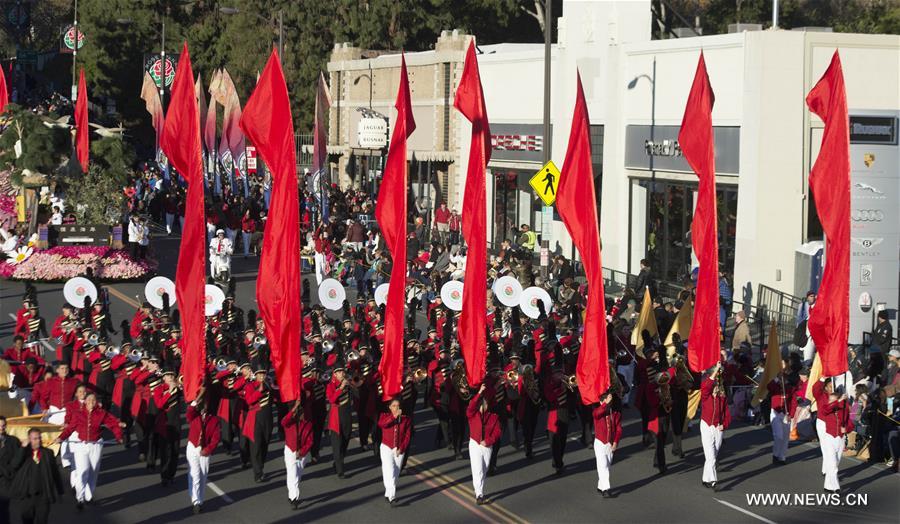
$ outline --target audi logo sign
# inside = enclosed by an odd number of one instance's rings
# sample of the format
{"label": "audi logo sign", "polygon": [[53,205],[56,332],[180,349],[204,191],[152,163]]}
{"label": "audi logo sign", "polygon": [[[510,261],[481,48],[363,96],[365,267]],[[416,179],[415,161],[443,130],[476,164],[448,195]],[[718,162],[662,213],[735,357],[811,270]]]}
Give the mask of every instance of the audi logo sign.
{"label": "audi logo sign", "polygon": [[882,210],[864,209],[860,209],[852,212],[851,215],[851,219],[855,222],[880,222],[884,220],[884,214]]}

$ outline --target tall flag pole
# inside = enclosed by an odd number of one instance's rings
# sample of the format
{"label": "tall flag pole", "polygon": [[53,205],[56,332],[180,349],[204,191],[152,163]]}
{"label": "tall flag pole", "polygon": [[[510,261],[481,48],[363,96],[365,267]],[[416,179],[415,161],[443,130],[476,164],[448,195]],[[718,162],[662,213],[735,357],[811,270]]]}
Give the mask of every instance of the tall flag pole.
{"label": "tall flag pole", "polygon": [[264,321],[282,402],[290,402],[299,398],[302,384],[300,354],[301,317],[300,300],[301,285],[299,260],[300,242],[299,196],[297,178],[294,130],[287,87],[277,52],[274,47],[266,66],[239,122],[241,129],[256,147],[271,172],[273,187],[257,281],[257,297],[260,313]]}
{"label": "tall flag pole", "polygon": [[313,189],[320,192],[320,207],[323,221],[327,221],[328,217],[327,198],[326,193],[322,187],[322,178],[325,174],[327,162],[327,121],[329,109],[331,105],[329,90],[323,74],[320,72],[317,87],[314,130],[313,159],[313,179],[318,185]]}
{"label": "tall flag pole", "polygon": [[688,98],[678,139],[685,158],[699,179],[697,202],[691,227],[693,249],[699,261],[699,272],[697,281],[694,317],[689,338],[688,363],[691,370],[698,373],[714,365],[720,359],[720,347],[717,220],[715,178],[715,153],[711,114],[714,103],[714,96],[707,73],[704,56],[701,50],[695,77]]}
{"label": "tall flag pole", "polygon": [[824,231],[826,242],[826,262],[815,306],[811,309],[808,324],[809,330],[821,358],[823,376],[842,375],[848,368],[849,302],[850,250],[850,183],[849,124],[846,93],[839,52],[835,50],[829,67],[805,99],[809,109],[823,120],[825,125],[820,151],[809,177],[809,183],[816,202],[816,210]]}
{"label": "tall flag pole", "polygon": [[195,399],[204,377],[206,360],[205,343],[205,234],[203,161],[200,135],[200,114],[194,90],[195,86],[188,47],[185,41],[177,68],[170,99],[167,118],[161,135],[160,144],[167,157],[187,183],[184,229],[181,238],[175,282],[183,333],[182,352],[182,369],[185,399],[191,401]]}
{"label": "tall flag pole", "polygon": [[407,139],[415,129],[405,58],[401,56],[400,84],[395,105],[397,113],[382,182],[377,199],[376,218],[393,260],[385,313],[385,335],[382,358],[378,368],[382,380],[383,400],[387,400],[399,394],[402,388],[404,353],[404,315],[407,249],[406,245],[408,172],[407,155]]}
{"label": "tall flag pole", "polygon": [[458,334],[467,372],[467,377],[470,387],[474,387],[482,381],[486,368],[486,251],[486,181],[485,170],[491,155],[490,131],[473,39],[470,43],[466,56],[463,72],[455,97],[454,106],[472,123],[472,130],[462,215],[462,230],[468,249],[463,295],[463,305]]}
{"label": "tall flag pole", "polygon": [[81,167],[83,173],[87,173],[89,162],[89,136],[90,132],[88,120],[88,104],[84,71],[81,67],[79,76],[78,93],[75,108],[75,124],[76,128],[75,141],[76,156]]}
{"label": "tall flag pole", "polygon": [[571,236],[581,256],[588,284],[588,292],[584,323],[584,330],[576,368],[577,381],[583,404],[588,405],[596,404],[610,385],[610,380],[605,311],[605,298],[602,271],[600,236],[591,156],[590,123],[581,80],[578,72],[576,99],[567,151],[556,195],[557,209]]}

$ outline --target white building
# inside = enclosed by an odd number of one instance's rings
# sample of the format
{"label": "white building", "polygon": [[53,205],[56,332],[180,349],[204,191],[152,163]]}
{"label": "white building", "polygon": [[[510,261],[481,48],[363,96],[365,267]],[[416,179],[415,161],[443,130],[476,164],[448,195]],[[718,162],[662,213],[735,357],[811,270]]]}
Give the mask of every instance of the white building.
{"label": "white building", "polygon": [[[542,148],[552,143],[552,158],[562,170],[575,94],[576,69],[581,73],[591,119],[605,268],[637,273],[641,258],[649,258],[658,277],[672,282],[686,279],[694,265],[689,234],[697,179],[680,155],[676,139],[701,48],[716,98],[713,114],[716,148],[720,262],[733,277],[735,300],[755,303],[760,284],[798,295],[811,287],[810,266],[796,251],[823,237],[808,190],[808,174],[818,152],[823,124],[805,105],[805,97],[827,67],[836,48],[840,51],[851,117],[853,169],[853,257],[851,261],[852,341],[858,341],[879,304],[896,312],[898,301],[898,263],[900,252],[900,168],[897,139],[900,104],[900,36],[849,34],[815,31],[770,30],[652,41],[650,1],[564,1],[558,40],[552,51],[552,138],[542,137],[543,46],[531,44],[480,45],[479,65],[495,144],[488,180],[488,222],[493,243],[509,235],[508,227],[526,223],[541,230],[540,204],[526,182],[542,166]],[[450,205],[461,209],[470,128],[463,118],[451,122],[451,154]],[[551,248],[569,256],[574,250],[561,222],[555,221],[551,233]]]}

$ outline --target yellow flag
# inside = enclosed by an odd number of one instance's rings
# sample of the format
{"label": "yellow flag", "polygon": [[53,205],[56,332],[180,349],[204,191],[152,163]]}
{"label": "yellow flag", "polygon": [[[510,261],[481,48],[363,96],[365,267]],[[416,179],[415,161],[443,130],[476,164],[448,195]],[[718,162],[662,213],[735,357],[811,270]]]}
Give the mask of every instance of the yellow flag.
{"label": "yellow flag", "polygon": [[642,331],[646,329],[651,336],[658,336],[658,330],[655,317],[653,310],[652,301],[648,287],[645,287],[645,291],[640,314],[637,324],[632,332],[631,341],[635,347],[637,354],[643,357],[643,340],[641,336]]}
{"label": "yellow flag", "polygon": [[671,328],[665,340],[664,344],[668,351],[669,357],[674,351],[673,334],[678,334],[682,341],[688,339],[692,322],[692,304],[690,299],[684,301],[682,308],[679,311]]}
{"label": "yellow flag", "polygon": [[806,398],[812,402],[810,410],[814,412],[817,411],[817,406],[813,392],[813,385],[819,382],[822,376],[822,364],[818,352],[817,352],[810,370],[809,378],[807,384],[806,395],[805,393]]}
{"label": "yellow flag", "polygon": [[760,381],[755,395],[751,402],[752,407],[758,406],[768,393],[767,387],[770,382],[777,377],[782,370],[781,350],[779,344],[777,328],[777,321],[772,321],[770,328],[770,332],[768,340],[768,348],[764,373],[763,377]]}

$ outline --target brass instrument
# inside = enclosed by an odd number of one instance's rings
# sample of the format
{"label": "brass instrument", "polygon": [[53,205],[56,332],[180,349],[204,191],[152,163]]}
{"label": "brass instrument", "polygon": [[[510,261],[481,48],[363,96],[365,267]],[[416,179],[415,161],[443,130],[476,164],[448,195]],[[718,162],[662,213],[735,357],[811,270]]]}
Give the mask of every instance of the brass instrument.
{"label": "brass instrument", "polygon": [[523,377],[523,383],[526,393],[533,404],[538,405],[541,401],[541,394],[534,372],[534,367],[530,364],[525,364],[520,367],[520,373]]}
{"label": "brass instrument", "polygon": [[451,381],[461,399],[464,401],[469,401],[473,395],[468,384],[466,371],[463,359],[457,359],[451,363]]}
{"label": "brass instrument", "polygon": [[658,386],[658,390],[660,403],[660,407],[664,410],[666,414],[670,413],[672,409],[673,403],[670,390],[670,378],[667,372],[662,372],[657,375],[656,381]]}
{"label": "brass instrument", "polygon": [[331,352],[334,348],[335,347],[335,343],[329,340],[325,340],[322,344],[323,352],[327,353]]}
{"label": "brass instrument", "polygon": [[360,353],[355,350],[350,350],[345,354],[345,358],[348,365],[353,362],[359,361],[360,357]]}
{"label": "brass instrument", "polygon": [[116,346],[108,347],[104,354],[104,356],[108,359],[110,359],[119,354],[120,354],[120,348]]}
{"label": "brass instrument", "polygon": [[427,377],[427,370],[422,367],[418,367],[413,370],[409,372],[409,376],[417,383],[421,382],[423,380]]}
{"label": "brass instrument", "polygon": [[570,391],[574,391],[578,386],[577,382],[577,378],[575,374],[570,375],[563,375],[563,379],[562,382]]}
{"label": "brass instrument", "polygon": [[675,368],[676,372],[675,377],[675,385],[681,389],[689,391],[693,388],[694,384],[693,376],[688,369],[686,363],[685,358],[681,355],[677,355],[674,357],[675,363]]}
{"label": "brass instrument", "polygon": [[258,349],[262,346],[267,344],[267,338],[263,335],[256,335],[253,340],[253,344],[252,344],[254,349]]}
{"label": "brass instrument", "polygon": [[225,358],[221,358],[216,361],[215,366],[217,372],[221,372],[227,369],[227,362]]}
{"label": "brass instrument", "polygon": [[143,357],[143,352],[136,348],[130,352],[128,357],[130,361],[135,363],[140,361]]}
{"label": "brass instrument", "polygon": [[508,385],[512,385],[517,384],[519,379],[519,372],[516,370],[510,370],[506,372],[505,379]]}
{"label": "brass instrument", "polygon": [[328,371],[323,371],[325,372],[320,373],[318,377],[318,381],[321,383],[326,384],[330,382],[332,378],[332,372]]}
{"label": "brass instrument", "polygon": [[88,339],[87,344],[91,346],[95,346],[99,345],[99,335],[95,333],[90,335]]}

